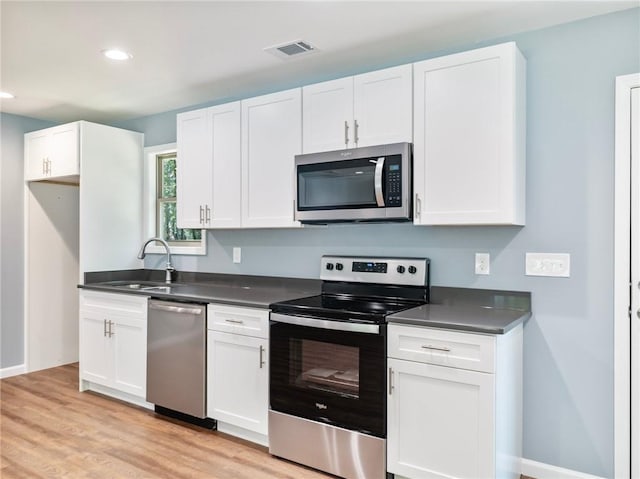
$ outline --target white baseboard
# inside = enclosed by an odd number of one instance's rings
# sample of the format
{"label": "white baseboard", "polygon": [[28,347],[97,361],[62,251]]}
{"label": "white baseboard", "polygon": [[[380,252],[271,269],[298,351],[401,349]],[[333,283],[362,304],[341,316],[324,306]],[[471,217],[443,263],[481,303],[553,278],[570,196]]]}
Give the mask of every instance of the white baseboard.
{"label": "white baseboard", "polygon": [[0,370],[0,379],[14,376],[19,375],[26,373],[26,368],[25,364],[21,364],[21,365],[14,366],[1,369]]}
{"label": "white baseboard", "polygon": [[604,479],[602,477],[580,472],[559,467],[522,458],[521,474],[537,479]]}

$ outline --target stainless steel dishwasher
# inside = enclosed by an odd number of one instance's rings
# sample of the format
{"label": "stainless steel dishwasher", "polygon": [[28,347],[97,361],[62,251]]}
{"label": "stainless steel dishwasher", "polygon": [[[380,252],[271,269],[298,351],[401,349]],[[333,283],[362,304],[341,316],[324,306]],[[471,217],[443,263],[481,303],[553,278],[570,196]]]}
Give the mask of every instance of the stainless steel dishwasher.
{"label": "stainless steel dishwasher", "polygon": [[189,420],[185,415],[201,419],[206,417],[206,305],[175,302],[151,299],[148,304],[147,355],[147,401],[154,404],[157,412],[182,419]]}

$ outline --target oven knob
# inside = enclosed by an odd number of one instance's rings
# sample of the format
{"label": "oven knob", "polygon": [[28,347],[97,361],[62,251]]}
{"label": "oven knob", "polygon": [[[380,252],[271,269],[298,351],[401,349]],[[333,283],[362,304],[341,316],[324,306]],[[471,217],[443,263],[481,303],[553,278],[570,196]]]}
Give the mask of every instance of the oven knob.
{"label": "oven knob", "polygon": [[327,263],[326,265],[326,269],[329,270],[333,270],[334,268],[334,267],[333,263]]}
{"label": "oven knob", "polygon": [[335,270],[341,271],[343,268],[343,264],[341,263],[336,263],[335,268],[337,269]]}
{"label": "oven knob", "polygon": [[417,268],[414,266],[409,266],[408,268],[408,272],[411,274],[415,274],[417,272]]}
{"label": "oven knob", "polygon": [[405,271],[405,267],[401,265],[400,264],[397,268],[397,272],[401,274],[403,274]]}

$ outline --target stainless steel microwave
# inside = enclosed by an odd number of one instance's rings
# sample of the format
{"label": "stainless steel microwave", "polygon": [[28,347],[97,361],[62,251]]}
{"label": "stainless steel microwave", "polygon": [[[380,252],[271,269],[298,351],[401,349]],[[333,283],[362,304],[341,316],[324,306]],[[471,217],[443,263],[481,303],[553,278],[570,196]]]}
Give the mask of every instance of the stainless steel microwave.
{"label": "stainless steel microwave", "polygon": [[412,217],[412,143],[396,143],[391,144],[300,155],[295,155],[296,192],[295,219],[304,223],[323,223],[357,221],[409,221]]}

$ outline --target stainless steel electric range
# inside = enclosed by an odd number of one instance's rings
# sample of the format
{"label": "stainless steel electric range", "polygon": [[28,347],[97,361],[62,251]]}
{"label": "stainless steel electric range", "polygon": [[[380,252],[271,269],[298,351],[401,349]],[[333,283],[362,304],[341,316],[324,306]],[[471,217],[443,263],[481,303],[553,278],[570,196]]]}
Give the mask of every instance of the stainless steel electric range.
{"label": "stainless steel electric range", "polygon": [[321,263],[322,294],[315,296],[270,304],[270,382],[269,449],[271,454],[316,468],[349,479],[382,479],[386,477],[386,315],[428,303],[430,263],[427,258],[401,258],[322,256]]}

